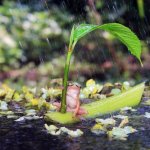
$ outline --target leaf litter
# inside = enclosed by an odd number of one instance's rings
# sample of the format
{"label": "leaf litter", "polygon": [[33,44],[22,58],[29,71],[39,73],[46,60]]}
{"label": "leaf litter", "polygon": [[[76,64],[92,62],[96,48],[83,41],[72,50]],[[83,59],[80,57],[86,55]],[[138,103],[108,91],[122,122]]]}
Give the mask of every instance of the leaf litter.
{"label": "leaf litter", "polygon": [[[13,89],[11,89],[8,85],[4,84],[3,83],[0,87],[0,117],[5,116],[9,119],[13,119],[17,122],[28,120],[34,120],[43,118],[44,114],[49,111],[56,111],[56,109],[52,104],[51,102],[57,99],[60,99],[62,90],[61,85],[60,83],[59,86],[61,87],[47,87],[39,89],[35,88],[29,88],[25,86],[24,85],[20,91],[17,91]],[[130,107],[125,107],[120,110],[120,114],[112,116],[111,118],[101,119],[103,118],[96,118],[95,121],[96,121],[95,125],[91,128],[91,132],[97,135],[105,134],[110,138],[108,139],[113,139],[126,140],[130,133],[133,133],[138,131],[132,127],[127,125],[129,123],[128,116],[124,115],[122,115],[122,113],[126,112],[131,111],[135,112],[137,110]],[[129,89],[130,89],[130,84],[126,81],[121,84],[122,83],[107,83],[103,85],[101,84],[96,83],[93,79],[89,79],[86,83],[85,87],[81,89],[80,98],[81,98],[83,103],[84,103],[84,99],[91,99],[95,101],[98,100],[104,99],[111,96],[119,94]],[[66,134],[71,137],[78,137],[83,135],[83,131],[79,129],[73,130],[71,130],[65,127],[61,127],[59,128],[53,125],[47,126],[49,125],[45,124],[45,127],[48,133],[49,133],[56,136]],[[144,116],[145,117],[150,118],[150,113],[146,112]],[[19,114],[15,111],[19,108],[22,108]],[[15,107],[17,109],[12,109],[11,107]],[[16,103],[12,106],[12,102]],[[117,120],[121,118],[121,121]]]}

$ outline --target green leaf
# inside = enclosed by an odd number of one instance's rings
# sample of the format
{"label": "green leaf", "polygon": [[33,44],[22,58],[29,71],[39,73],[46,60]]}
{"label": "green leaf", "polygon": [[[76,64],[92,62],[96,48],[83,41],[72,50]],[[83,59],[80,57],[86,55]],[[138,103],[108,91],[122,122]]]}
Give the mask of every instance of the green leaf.
{"label": "green leaf", "polygon": [[75,28],[73,28],[73,32],[71,34],[70,43],[73,45],[75,45],[79,39],[83,37],[87,34],[97,29],[99,29],[104,30],[109,32],[117,38],[123,43],[127,46],[128,49],[140,62],[142,66],[141,57],[140,59],[141,53],[141,45],[140,41],[136,35],[128,28],[120,24],[116,23],[107,23],[109,24],[105,24],[98,26],[100,25],[83,24],[80,25]]}
{"label": "green leaf", "polygon": [[70,49],[73,43],[73,41],[74,29],[75,29],[73,25],[71,32],[70,39],[69,47]]}

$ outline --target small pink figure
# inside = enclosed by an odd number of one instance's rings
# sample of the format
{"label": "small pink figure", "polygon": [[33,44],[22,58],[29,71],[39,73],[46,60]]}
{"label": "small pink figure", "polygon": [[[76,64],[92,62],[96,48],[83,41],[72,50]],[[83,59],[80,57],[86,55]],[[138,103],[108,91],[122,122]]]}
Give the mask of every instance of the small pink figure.
{"label": "small pink figure", "polygon": [[[80,98],[79,100],[80,90],[81,86],[79,84],[75,83],[73,84],[69,84],[67,90],[66,102],[67,106],[67,112],[73,112],[73,117],[80,116],[88,113],[85,109],[80,107]],[[57,107],[57,110],[60,110],[61,105],[62,104],[58,102],[54,102],[53,105]]]}

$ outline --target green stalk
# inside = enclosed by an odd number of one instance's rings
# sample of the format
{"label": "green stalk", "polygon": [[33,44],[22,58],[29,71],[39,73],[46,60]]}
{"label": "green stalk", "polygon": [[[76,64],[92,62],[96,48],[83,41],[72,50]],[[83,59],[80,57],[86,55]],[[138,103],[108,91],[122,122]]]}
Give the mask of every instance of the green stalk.
{"label": "green stalk", "polygon": [[69,48],[67,55],[67,59],[65,65],[64,75],[63,82],[63,89],[62,94],[61,107],[60,112],[62,113],[66,113],[66,98],[67,90],[68,78],[69,70],[70,62],[72,54],[72,50]]}
{"label": "green stalk", "polygon": [[[62,95],[61,104],[60,112],[62,113],[66,113],[66,107],[67,109],[66,102],[66,96],[67,92],[68,80],[69,70],[71,57],[72,55],[72,53],[76,44],[76,41],[73,42],[73,40],[70,40],[69,46],[67,54],[67,59],[66,60],[64,72],[63,85]],[[74,30],[74,26],[71,33],[71,39],[72,37],[73,32]]]}
{"label": "green stalk", "polygon": [[144,9],[144,0],[137,0],[138,10],[139,12],[139,16],[142,18],[144,18],[145,14]]}

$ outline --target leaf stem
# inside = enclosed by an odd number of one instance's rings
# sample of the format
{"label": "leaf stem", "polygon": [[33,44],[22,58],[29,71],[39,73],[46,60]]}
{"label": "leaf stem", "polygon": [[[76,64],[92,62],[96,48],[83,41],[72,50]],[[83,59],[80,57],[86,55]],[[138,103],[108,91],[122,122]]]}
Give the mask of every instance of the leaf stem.
{"label": "leaf stem", "polygon": [[142,18],[144,18],[145,14],[144,9],[144,1],[142,0],[137,0],[138,10],[139,12],[139,16]]}
{"label": "leaf stem", "polygon": [[72,49],[69,48],[67,54],[67,59],[65,65],[64,75],[63,82],[63,88],[62,95],[61,106],[60,111],[61,113],[65,113],[66,111],[66,96],[67,92],[68,78],[70,63],[70,62],[72,54]]}

